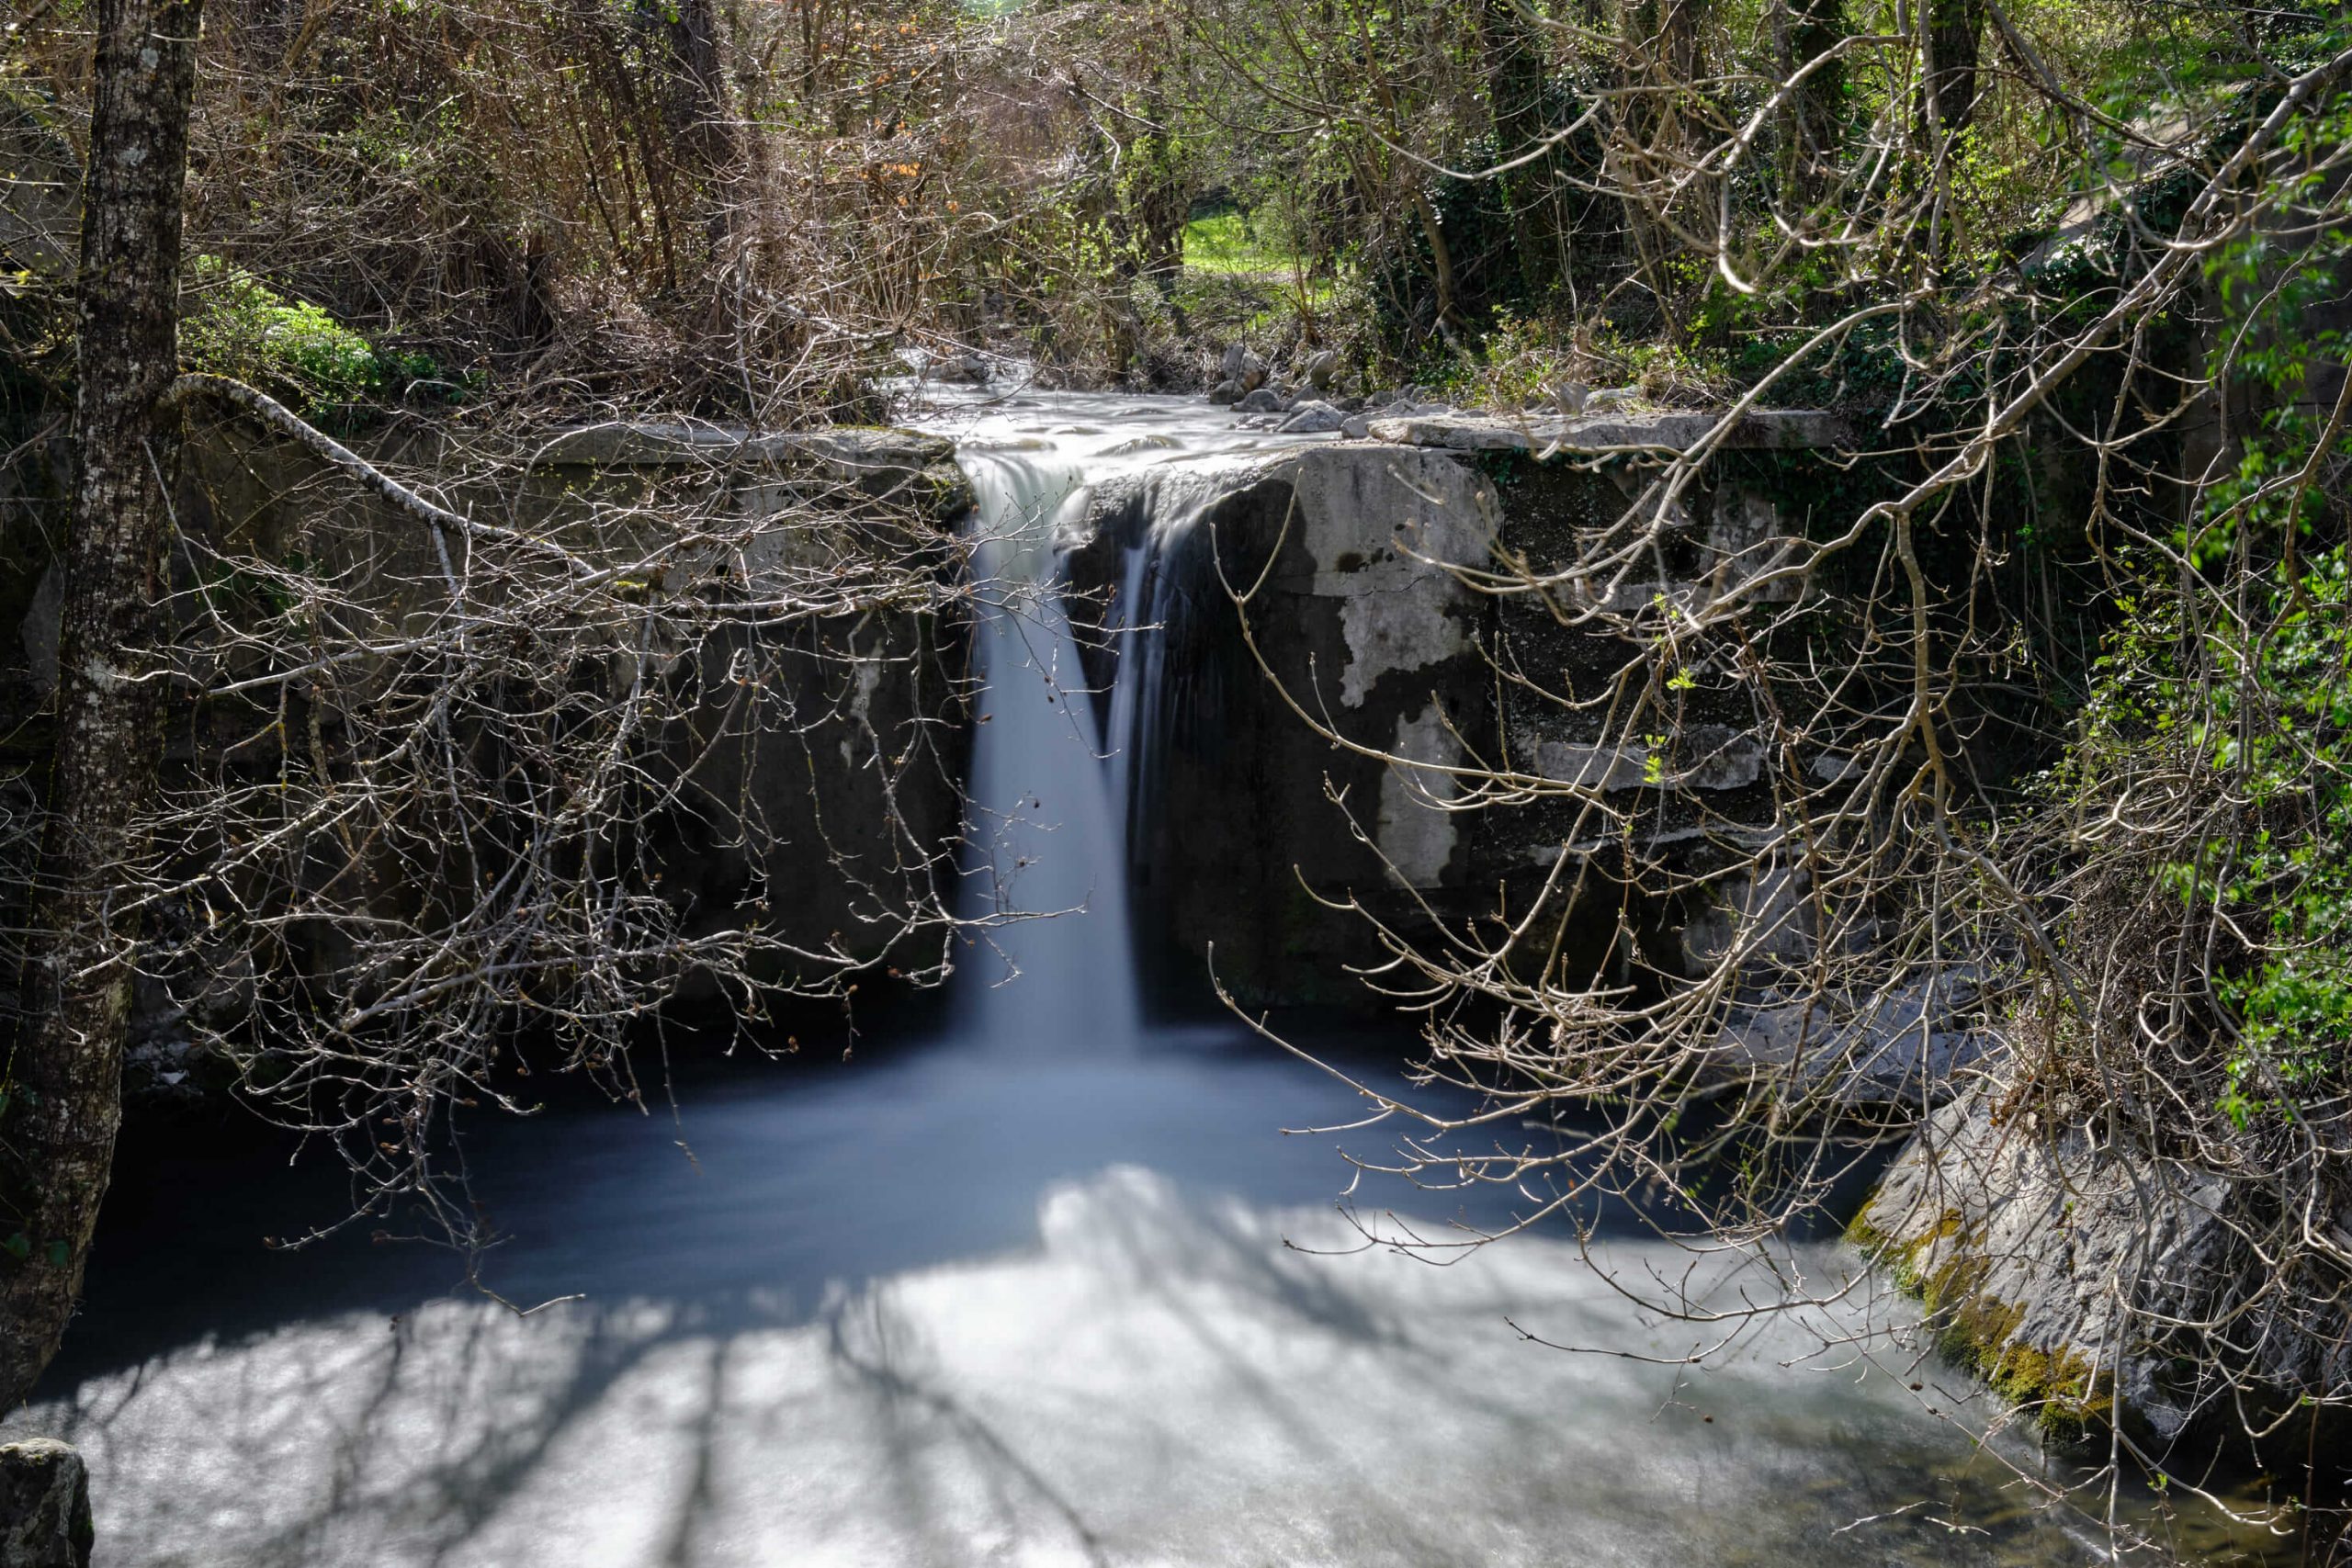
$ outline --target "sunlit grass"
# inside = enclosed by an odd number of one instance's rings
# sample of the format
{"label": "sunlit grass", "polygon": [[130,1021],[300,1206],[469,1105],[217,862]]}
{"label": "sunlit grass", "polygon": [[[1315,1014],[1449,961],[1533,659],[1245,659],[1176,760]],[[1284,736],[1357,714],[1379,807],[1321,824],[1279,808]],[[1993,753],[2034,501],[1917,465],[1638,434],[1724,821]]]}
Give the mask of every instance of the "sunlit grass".
{"label": "sunlit grass", "polygon": [[1264,240],[1255,230],[1247,212],[1236,209],[1188,222],[1183,232],[1183,258],[1185,266],[1205,272],[1236,275],[1278,275],[1291,277],[1299,268],[1299,258],[1290,252]]}

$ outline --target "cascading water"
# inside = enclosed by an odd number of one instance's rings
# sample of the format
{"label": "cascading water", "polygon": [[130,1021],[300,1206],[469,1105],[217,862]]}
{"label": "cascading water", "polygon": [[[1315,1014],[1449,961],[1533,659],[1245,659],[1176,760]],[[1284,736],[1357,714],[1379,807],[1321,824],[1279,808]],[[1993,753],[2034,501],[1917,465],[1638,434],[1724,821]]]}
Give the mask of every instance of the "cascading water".
{"label": "cascading water", "polygon": [[1121,1051],[1134,1047],[1139,1019],[1125,882],[1124,824],[1105,786],[1095,717],[1079,653],[1056,584],[1050,527],[1060,508],[1083,490],[1078,466],[1043,455],[1002,451],[971,453],[966,462],[978,501],[974,570],[985,587],[975,662],[981,687],[970,768],[965,916],[1001,922],[986,929],[989,956],[968,952],[958,970],[956,997],[967,1032],[989,1052]]}
{"label": "cascading water", "polygon": [[1229,468],[1213,465],[1200,470],[1169,467],[1145,475],[1132,500],[1143,525],[1124,548],[1120,584],[1103,622],[1118,655],[1108,722],[1113,794],[1131,852],[1142,842],[1154,802],[1154,764],[1168,739],[1164,731],[1193,672],[1170,667],[1170,632],[1193,611],[1185,592],[1182,552],[1195,525],[1213,503],[1230,491],[1234,477]]}
{"label": "cascading water", "polygon": [[[961,1033],[991,1054],[1132,1051],[1142,1027],[1126,873],[1137,813],[1148,809],[1148,766],[1168,681],[1166,625],[1175,606],[1162,551],[1230,481],[1230,460],[1302,441],[1242,430],[1202,431],[1199,410],[1167,400],[1134,399],[1111,411],[1091,399],[1091,423],[1050,425],[1043,434],[1033,405],[1010,414],[983,407],[946,422],[960,434],[959,457],[975,492],[973,569],[983,608],[974,652],[980,690],[971,763],[964,917],[989,923],[968,939],[956,983]],[[1124,584],[1104,619],[1116,655],[1106,722],[1098,724],[1094,697],[1060,594],[1058,547],[1068,524],[1106,478],[1149,468],[1143,499],[1154,520],[1148,538],[1126,550]]]}

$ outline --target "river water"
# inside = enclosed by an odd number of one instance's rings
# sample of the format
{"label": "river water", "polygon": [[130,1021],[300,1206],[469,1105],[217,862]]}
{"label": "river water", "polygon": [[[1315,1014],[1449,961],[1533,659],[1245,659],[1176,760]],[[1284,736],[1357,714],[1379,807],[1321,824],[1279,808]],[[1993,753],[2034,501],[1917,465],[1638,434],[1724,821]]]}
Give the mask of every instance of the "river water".
{"label": "river water", "polygon": [[[1363,1242],[1358,1226],[1495,1224],[1510,1205],[1357,1178],[1344,1154],[1383,1155],[1396,1132],[1285,1133],[1361,1120],[1349,1089],[1227,1024],[1154,1022],[1138,998],[1125,917],[1121,833],[1136,781],[1096,727],[1051,585],[1053,515],[1069,493],[1120,466],[1218,463],[1293,440],[1243,433],[1195,402],[1028,395],[934,413],[965,438],[997,601],[978,635],[988,721],[978,729],[969,913],[1067,912],[999,926],[959,966],[944,1023],[830,1072],[743,1072],[689,1083],[682,1124],[586,1109],[479,1128],[469,1156],[506,1241],[487,1273],[511,1301],[574,1297],[523,1317],[458,1286],[446,1253],[359,1241],[282,1256],[257,1240],[334,1214],[333,1172],[206,1154],[149,1161],[120,1181],[92,1272],[88,1308],[35,1405],[6,1424],[77,1442],[93,1466],[101,1563],[125,1568],[584,1568],[978,1564],[2052,1564],[2097,1560],[2097,1532],[2034,1500],[1970,1434],[1988,1416],[1961,1376],[1906,1349],[1877,1292],[1760,1322],[1737,1347],[1700,1367],[1675,1364],[1709,1334],[1638,1312],[1616,1285],[1684,1274],[1726,1301],[1758,1283],[1624,1224],[1583,1254],[1569,1235],[1521,1237],[1443,1266]],[[1325,1033],[1317,1043],[1391,1087],[1400,1042]],[[1783,1259],[1826,1294],[1858,1265],[1825,1244]]]}

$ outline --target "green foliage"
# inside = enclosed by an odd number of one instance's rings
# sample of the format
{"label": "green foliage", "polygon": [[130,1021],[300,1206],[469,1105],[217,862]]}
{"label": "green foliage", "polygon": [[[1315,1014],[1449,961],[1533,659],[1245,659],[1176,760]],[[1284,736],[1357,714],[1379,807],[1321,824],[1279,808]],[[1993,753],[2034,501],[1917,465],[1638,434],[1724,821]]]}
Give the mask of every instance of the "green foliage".
{"label": "green foliage", "polygon": [[425,356],[382,349],[311,303],[287,299],[250,273],[210,255],[198,258],[192,270],[198,308],[187,314],[181,326],[181,355],[188,367],[246,381],[289,400],[313,422],[351,423],[359,406],[403,391],[415,383],[441,383],[446,394],[458,389],[442,382],[440,367]]}
{"label": "green foliage", "polygon": [[2230,1039],[2216,1106],[2240,1131],[2342,1089],[2352,1062],[2352,586],[2341,535],[2312,552],[2340,502],[2328,478],[2352,460],[2352,437],[2322,423],[2301,396],[2312,365],[2344,359],[2344,337],[2311,310],[2332,297],[2352,247],[2343,233],[2317,234],[2284,251],[2257,230],[2214,254],[2206,276],[2228,327],[2210,373],[2244,389],[2261,411],[2233,472],[2206,490],[2197,516],[2174,539],[2185,565],[2121,602],[2122,619],[2102,657],[2071,778],[2089,795],[2115,795],[2116,778],[2189,778],[2213,800],[2197,839],[2151,868],[2156,888],[2227,939],[2214,943],[2209,981]]}
{"label": "green foliage", "polygon": [[2346,551],[2338,546],[2291,581],[2276,581],[2273,630],[2250,649],[2228,648],[2214,675],[2212,717],[2193,739],[2234,776],[2246,804],[2243,831],[2208,843],[2198,863],[2163,867],[2162,880],[2188,903],[2224,912],[2251,940],[2245,959],[2217,976],[2217,995],[2237,1015],[2238,1035],[2219,1106],[2241,1127],[2264,1111],[2288,1115],[2297,1096],[2332,1085],[2352,1061],[2352,687],[2347,687],[2347,653],[2352,653],[2352,594],[2347,594]]}
{"label": "green foliage", "polygon": [[1253,214],[1237,209],[1191,220],[1183,229],[1183,254],[1185,266],[1211,273],[1288,276],[1302,266],[1302,259]]}

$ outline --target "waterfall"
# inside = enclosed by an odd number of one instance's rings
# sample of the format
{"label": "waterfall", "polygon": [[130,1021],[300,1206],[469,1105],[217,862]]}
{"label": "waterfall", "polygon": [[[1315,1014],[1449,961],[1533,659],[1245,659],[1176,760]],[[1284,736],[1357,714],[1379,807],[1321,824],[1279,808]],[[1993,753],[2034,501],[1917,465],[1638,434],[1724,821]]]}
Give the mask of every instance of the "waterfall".
{"label": "waterfall", "polygon": [[[1198,519],[1248,471],[1247,460],[1317,440],[1238,429],[1218,412],[1179,399],[1057,397],[1034,393],[939,409],[927,423],[958,436],[958,459],[975,492],[973,573],[983,605],[975,648],[978,695],[960,915],[986,925],[967,931],[951,993],[959,1030],[995,1052],[1037,1056],[1133,1051],[1142,1032],[1130,870],[1155,807],[1153,775],[1172,719],[1193,697],[1191,672],[1174,667],[1168,628],[1182,620],[1200,565],[1183,547]],[[1116,672],[1106,693],[1092,689],[1062,601],[1059,547],[1084,530],[1090,502],[1114,479],[1124,482],[1122,582],[1103,618]]]}
{"label": "waterfall", "polygon": [[1199,670],[1177,662],[1170,641],[1180,646],[1198,593],[1221,593],[1194,526],[1216,503],[1234,492],[1237,470],[1164,467],[1145,472],[1125,497],[1120,581],[1104,616],[1103,630],[1117,656],[1106,724],[1113,796],[1131,848],[1139,847],[1158,806],[1155,787],[1166,748],[1174,740],[1198,696]]}
{"label": "waterfall", "polygon": [[974,571],[985,589],[975,657],[980,683],[969,785],[969,837],[964,868],[965,917],[1000,922],[970,934],[956,977],[956,1002],[966,1029],[990,1051],[1028,1055],[1131,1052],[1141,1029],[1125,882],[1125,819],[1115,803],[1086,678],[1057,589],[1053,524],[1064,505],[1083,505],[1082,471],[1073,460],[1020,452],[971,452],[963,458],[978,501]]}

